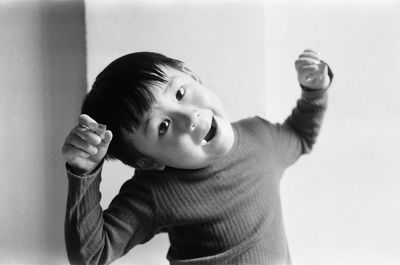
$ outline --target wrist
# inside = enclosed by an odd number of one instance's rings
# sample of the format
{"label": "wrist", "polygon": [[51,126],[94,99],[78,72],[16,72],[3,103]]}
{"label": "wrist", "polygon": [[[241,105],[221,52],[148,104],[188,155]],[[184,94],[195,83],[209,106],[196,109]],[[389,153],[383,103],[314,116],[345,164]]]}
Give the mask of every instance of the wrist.
{"label": "wrist", "polygon": [[71,165],[67,162],[66,165],[67,170],[73,174],[78,176],[82,176],[87,175],[90,170],[78,168],[79,167],[75,167]]}
{"label": "wrist", "polygon": [[84,169],[82,168],[77,167],[70,165],[67,161],[66,166],[67,170],[74,175],[79,176],[84,176],[93,174],[99,168],[102,163],[102,162],[93,166],[94,167]]}

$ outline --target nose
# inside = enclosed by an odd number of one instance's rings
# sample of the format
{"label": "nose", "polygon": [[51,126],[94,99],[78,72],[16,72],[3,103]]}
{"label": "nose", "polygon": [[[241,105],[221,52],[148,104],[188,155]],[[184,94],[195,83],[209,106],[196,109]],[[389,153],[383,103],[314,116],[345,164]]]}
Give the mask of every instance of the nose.
{"label": "nose", "polygon": [[189,108],[179,108],[181,109],[175,111],[174,114],[174,118],[176,119],[176,123],[178,127],[184,130],[193,131],[196,127],[199,121],[200,114],[198,110],[191,108],[187,107]]}

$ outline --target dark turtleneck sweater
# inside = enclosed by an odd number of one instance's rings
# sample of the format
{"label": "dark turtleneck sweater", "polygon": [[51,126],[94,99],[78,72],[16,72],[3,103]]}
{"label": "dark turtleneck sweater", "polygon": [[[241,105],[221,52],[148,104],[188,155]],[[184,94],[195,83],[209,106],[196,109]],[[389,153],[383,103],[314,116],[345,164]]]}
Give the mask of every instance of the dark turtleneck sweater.
{"label": "dark turtleneck sweater", "polygon": [[273,124],[261,118],[257,117],[241,120],[232,124],[234,130],[235,140],[231,151],[216,163],[199,170],[186,170],[167,167],[164,171],[135,171],[135,175],[122,186],[120,191],[107,209],[103,211],[100,205],[101,166],[92,174],[84,176],[75,175],[68,171],[69,186],[65,227],[66,245],[69,259],[72,264],[107,264],[123,255],[136,245],[145,243],[158,233],[167,231],[170,241],[170,246],[167,257],[171,264],[290,264],[290,258],[283,223],[279,187],[280,180],[285,169],[301,155],[310,151],[317,137],[327,103],[326,90],[316,91],[303,88],[302,96],[293,112],[283,124]]}

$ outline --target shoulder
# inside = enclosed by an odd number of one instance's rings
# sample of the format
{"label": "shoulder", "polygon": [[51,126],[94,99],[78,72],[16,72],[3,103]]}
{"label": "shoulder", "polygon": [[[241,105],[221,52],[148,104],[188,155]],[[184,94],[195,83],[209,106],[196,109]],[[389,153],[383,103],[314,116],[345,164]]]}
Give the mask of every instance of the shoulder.
{"label": "shoulder", "polygon": [[275,127],[276,126],[267,120],[259,116],[255,116],[253,117],[252,117],[240,120],[232,124],[236,129],[242,132],[254,134],[264,134]]}
{"label": "shoulder", "polygon": [[285,124],[277,123],[273,123],[259,116],[255,116],[253,117],[241,120],[232,125],[237,128],[242,138],[248,138],[252,141],[254,141],[258,144],[266,144],[269,146],[275,146],[280,144],[282,140],[287,138],[291,138],[293,133],[291,129]]}
{"label": "shoulder", "polygon": [[180,174],[167,167],[163,171],[155,170],[135,170],[135,174],[127,183],[136,187],[141,187],[151,192],[156,194],[168,192],[171,188],[172,185],[176,185],[180,178],[179,179]]}
{"label": "shoulder", "polygon": [[239,120],[233,123],[233,125],[242,126],[263,126],[271,124],[269,121],[259,116],[252,116],[254,117],[250,117]]}
{"label": "shoulder", "polygon": [[125,181],[121,187],[119,193],[120,194],[130,195],[138,193],[143,194],[141,195],[151,196],[154,191],[156,180],[156,172],[153,173],[153,171],[141,170],[135,169],[134,174],[131,178]]}

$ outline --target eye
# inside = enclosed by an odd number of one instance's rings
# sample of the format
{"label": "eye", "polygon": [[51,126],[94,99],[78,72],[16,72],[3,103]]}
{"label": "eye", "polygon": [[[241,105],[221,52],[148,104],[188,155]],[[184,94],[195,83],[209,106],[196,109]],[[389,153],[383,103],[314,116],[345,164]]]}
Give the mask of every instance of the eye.
{"label": "eye", "polygon": [[167,131],[169,127],[170,122],[169,120],[166,120],[162,121],[159,127],[159,134],[160,136],[164,135]]}
{"label": "eye", "polygon": [[181,87],[177,90],[176,95],[176,99],[179,101],[181,101],[185,94],[185,89],[182,87]]}

